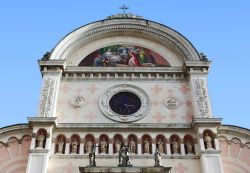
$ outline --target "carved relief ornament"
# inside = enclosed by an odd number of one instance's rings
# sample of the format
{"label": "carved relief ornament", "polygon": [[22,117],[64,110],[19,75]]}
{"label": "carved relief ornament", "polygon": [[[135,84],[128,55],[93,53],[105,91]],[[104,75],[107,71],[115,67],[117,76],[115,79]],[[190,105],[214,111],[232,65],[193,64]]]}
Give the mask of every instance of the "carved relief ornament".
{"label": "carved relief ornament", "polygon": [[50,113],[52,109],[52,102],[55,89],[55,86],[56,82],[54,78],[46,78],[44,81],[43,90],[42,88],[41,96],[40,109],[39,107],[40,111],[38,112],[40,112],[39,116],[44,117],[49,117],[50,115]]}
{"label": "carved relief ornament", "polygon": [[195,78],[194,80],[193,78],[195,96],[197,107],[200,117],[205,118],[211,117],[210,116],[210,108],[208,94],[205,79],[203,78]]}

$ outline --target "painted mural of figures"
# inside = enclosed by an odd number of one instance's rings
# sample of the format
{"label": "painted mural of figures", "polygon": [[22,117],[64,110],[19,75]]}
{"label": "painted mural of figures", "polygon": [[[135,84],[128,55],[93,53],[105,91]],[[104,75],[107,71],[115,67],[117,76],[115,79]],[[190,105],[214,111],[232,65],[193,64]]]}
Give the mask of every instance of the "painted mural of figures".
{"label": "painted mural of figures", "polygon": [[150,153],[150,143],[147,138],[145,138],[144,145],[144,153],[146,154]]}
{"label": "painted mural of figures", "polygon": [[133,67],[136,66],[140,66],[140,62],[139,62],[138,58],[135,53],[131,52],[129,53],[130,57],[130,58],[128,62],[128,65]]}
{"label": "painted mural of figures", "polygon": [[161,138],[160,138],[157,143],[157,147],[159,152],[162,153],[164,153],[164,144]]}
{"label": "painted mural of figures", "polygon": [[86,143],[85,148],[86,153],[90,153],[91,152],[93,147],[93,143],[90,138],[89,138]]}
{"label": "painted mural of figures", "polygon": [[72,145],[72,149],[71,153],[73,154],[77,154],[78,150],[78,142],[76,138],[74,138],[74,140],[71,145]]}
{"label": "painted mural of figures", "polygon": [[43,131],[41,131],[37,138],[37,148],[44,148],[45,139],[45,135],[44,135]]}
{"label": "painted mural of figures", "polygon": [[176,138],[174,138],[172,142],[172,153],[175,154],[179,154],[179,144]]}
{"label": "painted mural of figures", "polygon": [[204,139],[206,149],[213,149],[212,144],[212,138],[207,134],[209,133],[206,133]]}
{"label": "painted mural of figures", "polygon": [[107,149],[108,145],[104,137],[103,137],[101,142],[100,143],[100,153],[105,154],[107,153]]}
{"label": "painted mural of figures", "polygon": [[144,67],[161,66],[166,66],[164,67],[170,66],[166,59],[164,57],[157,53],[152,50],[142,47],[134,45],[112,45],[114,46],[110,46],[99,49],[93,52],[83,59],[83,61],[78,65],[81,66],[85,66],[106,67],[121,67],[125,66],[140,67],[140,66]]}
{"label": "painted mural of figures", "polygon": [[131,139],[129,143],[129,152],[135,154],[136,152],[136,142],[135,142],[133,137],[131,137]]}
{"label": "painted mural of figures", "polygon": [[58,149],[57,153],[59,154],[63,154],[64,145],[65,143],[62,137],[59,139],[57,146],[58,144]]}

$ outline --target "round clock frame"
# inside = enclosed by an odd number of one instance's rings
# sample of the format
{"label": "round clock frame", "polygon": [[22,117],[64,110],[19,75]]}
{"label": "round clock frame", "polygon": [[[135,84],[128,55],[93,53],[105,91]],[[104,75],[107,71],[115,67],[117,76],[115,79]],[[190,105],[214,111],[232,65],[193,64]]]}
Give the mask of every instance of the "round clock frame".
{"label": "round clock frame", "polygon": [[[149,111],[150,107],[150,100],[146,92],[140,88],[136,86],[128,84],[119,84],[121,85],[116,85],[108,89],[101,97],[99,101],[99,106],[102,113],[107,117],[112,120],[119,122],[132,122],[137,121],[146,116]],[[140,107],[137,107],[136,110],[133,110],[134,113],[130,114],[125,113],[119,114],[117,110],[114,111],[110,106],[110,101],[113,97],[117,97],[120,93],[122,94],[129,93],[129,95],[134,97],[140,99]]]}

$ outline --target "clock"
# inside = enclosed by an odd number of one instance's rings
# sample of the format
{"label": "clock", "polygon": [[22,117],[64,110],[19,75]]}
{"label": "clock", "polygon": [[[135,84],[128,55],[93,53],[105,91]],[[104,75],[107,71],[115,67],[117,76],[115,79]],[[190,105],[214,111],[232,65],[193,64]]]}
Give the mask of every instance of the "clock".
{"label": "clock", "polygon": [[111,110],[120,115],[131,115],[137,112],[141,107],[141,101],[139,97],[135,94],[130,92],[120,92],[111,97],[111,98],[109,102],[109,106]]}
{"label": "clock", "polygon": [[122,122],[133,122],[138,120],[144,117],[148,114],[149,111],[151,106],[150,104],[150,100],[146,92],[142,89],[140,87],[128,84],[121,84],[119,85],[115,85],[108,89],[107,90],[102,96],[100,96],[99,102],[99,106],[102,113],[108,118],[115,121]]}

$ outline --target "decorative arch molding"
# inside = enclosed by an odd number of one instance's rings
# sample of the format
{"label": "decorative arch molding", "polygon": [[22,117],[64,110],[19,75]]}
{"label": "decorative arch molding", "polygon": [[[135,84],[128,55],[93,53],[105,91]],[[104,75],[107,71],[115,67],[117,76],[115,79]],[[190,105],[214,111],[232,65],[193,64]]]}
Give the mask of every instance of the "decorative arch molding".
{"label": "decorative arch molding", "polygon": [[197,51],[193,46],[186,38],[176,31],[163,25],[153,22],[147,20],[139,19],[141,20],[135,19],[114,19],[112,20],[105,20],[99,21],[86,25],[75,30],[69,34],[59,42],[53,51],[50,58],[52,60],[59,60],[66,59],[68,53],[72,50],[80,43],[87,39],[92,38],[98,39],[100,36],[108,33],[109,35],[116,34],[116,36],[118,32],[131,32],[129,33],[139,32],[143,34],[147,34],[153,38],[162,38],[161,42],[166,45],[170,45],[180,52],[183,56],[185,61],[192,61],[194,60],[199,61],[200,59],[199,55]]}

